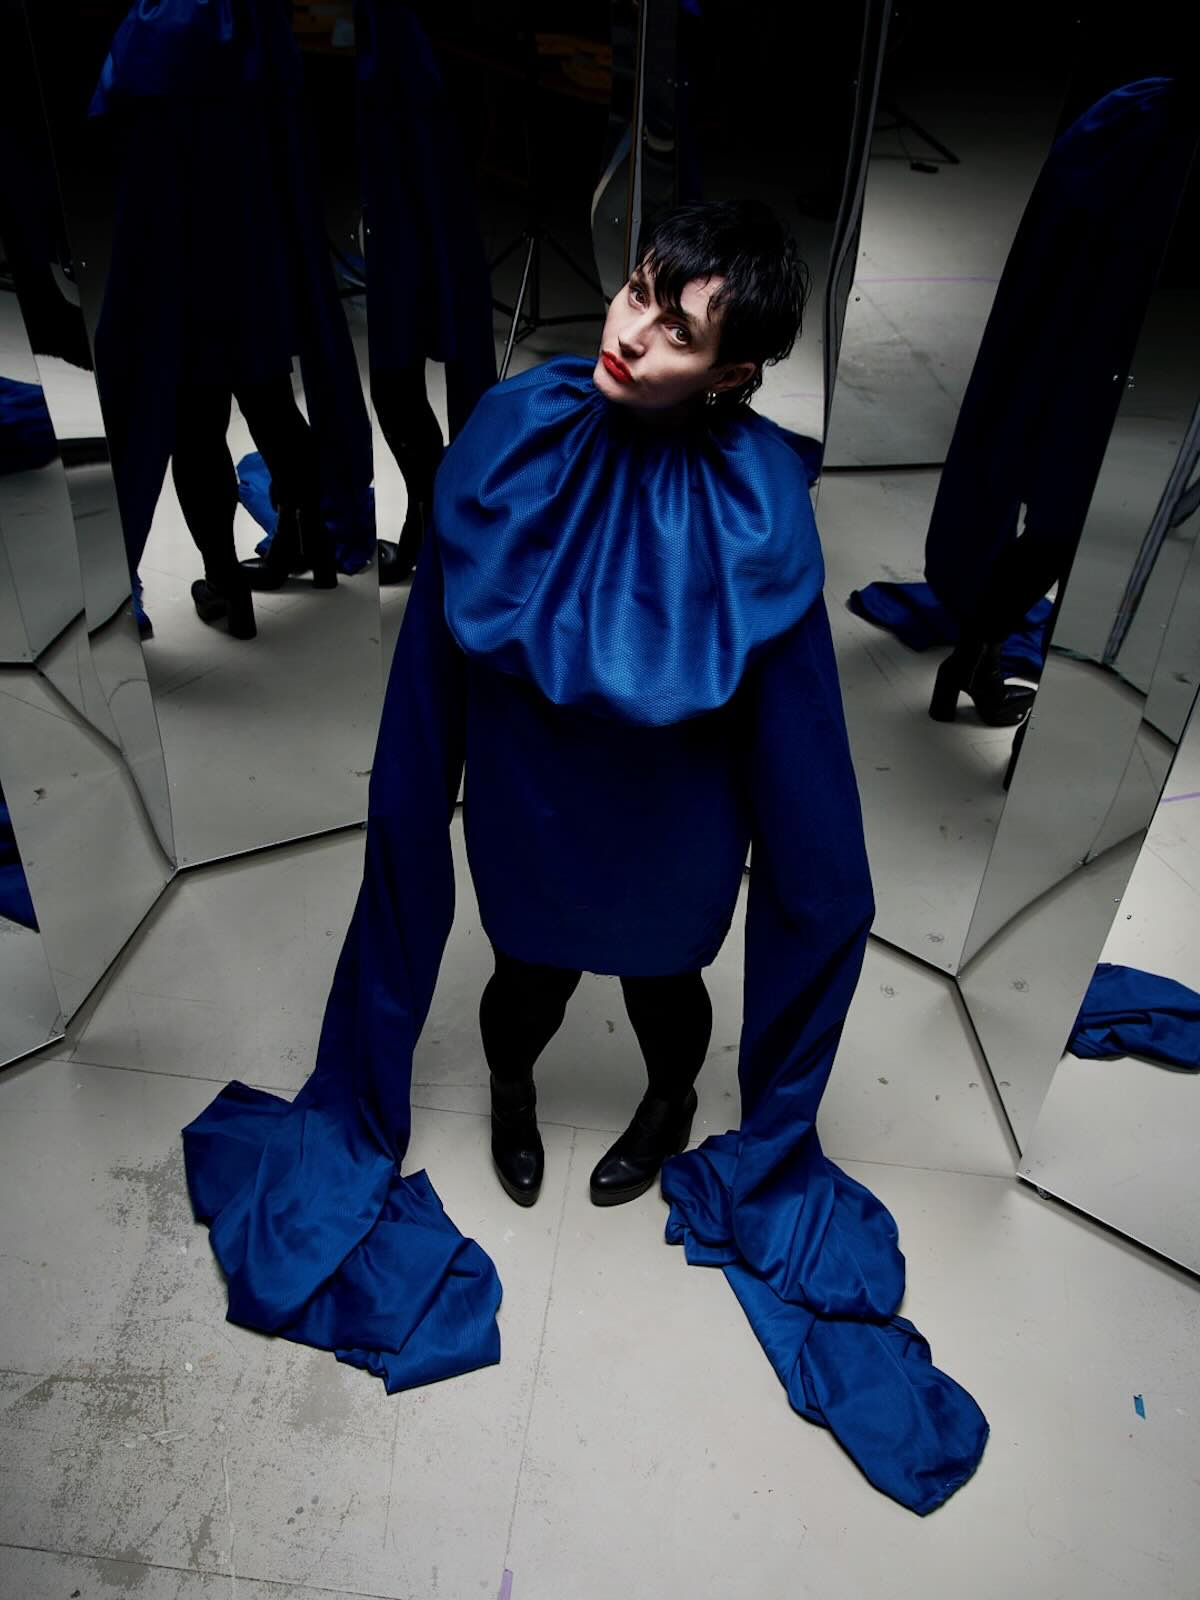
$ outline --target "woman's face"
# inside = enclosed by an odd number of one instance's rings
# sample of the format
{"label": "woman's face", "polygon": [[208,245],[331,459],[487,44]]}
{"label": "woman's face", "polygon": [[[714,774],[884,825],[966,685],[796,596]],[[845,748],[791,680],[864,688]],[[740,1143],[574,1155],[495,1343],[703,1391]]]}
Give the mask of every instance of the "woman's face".
{"label": "woman's face", "polygon": [[679,416],[702,404],[707,393],[741,385],[755,372],[753,362],[715,365],[720,335],[721,311],[709,318],[709,303],[724,281],[719,276],[687,283],[680,298],[682,315],[658,304],[654,296],[653,273],[646,267],[637,269],[609,306],[593,380],[605,398],[656,418]]}

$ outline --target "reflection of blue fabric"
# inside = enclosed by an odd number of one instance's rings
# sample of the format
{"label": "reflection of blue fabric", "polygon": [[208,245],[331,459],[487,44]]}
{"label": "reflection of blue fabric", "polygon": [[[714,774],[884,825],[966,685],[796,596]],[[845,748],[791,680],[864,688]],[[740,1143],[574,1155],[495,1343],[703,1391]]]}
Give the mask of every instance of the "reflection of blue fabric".
{"label": "reflection of blue fabric", "polygon": [[34,931],[38,931],[38,924],[7,804],[0,793],[0,915],[15,923]]}
{"label": "reflection of blue fabric", "polygon": [[0,376],[0,475],[38,468],[55,459],[58,453],[57,442],[41,386]]}
{"label": "reflection of blue fabric", "polygon": [[[258,555],[265,556],[269,550],[278,520],[278,512],[271,499],[271,476],[260,452],[250,452],[236,463],[238,499],[267,535],[255,548]],[[338,569],[349,576],[361,571],[374,556],[373,536],[364,540],[363,530],[374,528],[374,489],[368,486],[361,497],[358,513],[348,530],[336,514],[326,519],[334,535]]]}
{"label": "reflection of blue fabric", "polygon": [[1126,966],[1100,962],[1097,967],[1066,1049],[1078,1057],[1103,1059],[1128,1055],[1146,1057],[1185,1069],[1200,1070],[1200,995],[1177,981]]}
{"label": "reflection of blue fabric", "polygon": [[372,371],[409,369],[427,358],[456,364],[455,384],[464,386],[461,403],[456,392],[451,418],[453,432],[459,402],[465,415],[496,377],[491,280],[469,178],[443,82],[429,42],[413,10],[392,0],[355,0],[360,164],[364,202],[369,344]]}
{"label": "reflection of blue fabric", "polygon": [[1033,190],[1005,265],[943,468],[927,538],[925,576],[949,611],[966,621],[986,599],[995,562],[1017,536],[1021,504],[1027,507],[1024,536],[1056,552],[1058,575],[1065,575],[1083,526],[1147,305],[1169,237],[1197,140],[1197,102],[1190,85],[1157,77],[1125,85],[1094,104],[1056,141]]}
{"label": "reflection of blue fabric", "polygon": [[184,1132],[190,1189],[228,1279],[232,1318],[336,1351],[398,1388],[497,1359],[495,1271],[477,1247],[450,1229],[424,1176],[399,1177],[410,1129],[409,1072],[454,911],[448,825],[465,759],[467,847],[484,929],[501,948],[528,959],[610,973],[666,973],[712,959],[732,917],[746,845],[754,843],[746,931],[741,1127],[667,1163],[668,1234],[695,1264],[721,1265],[797,1410],[830,1427],[875,1485],[920,1513],[937,1507],[976,1467],[988,1428],[974,1401],[931,1363],[928,1346],[897,1314],[905,1277],[894,1221],[874,1196],[825,1159],[813,1123],[859,972],[872,909],[859,810],[819,580],[820,558],[803,468],[770,423],[751,417],[687,431],[643,433],[590,386],[590,363],[563,357],[490,391],[450,450],[437,481],[432,544],[417,569],[390,681],[372,778],[365,878],[327,1008],[316,1069],[293,1106],[234,1084]]}
{"label": "reflection of blue fabric", "polygon": [[[881,581],[852,592],[848,601],[849,609],[860,617],[894,633],[909,648],[919,652],[935,646],[956,644],[960,635],[959,621],[943,606],[928,584],[916,582],[902,583]],[[1008,637],[1001,652],[1001,669],[1005,674],[1039,678],[1044,666],[1046,647],[1046,625],[1053,609],[1050,601],[1040,600],[1028,611],[1024,628]]]}
{"label": "reflection of blue fabric", "polygon": [[332,274],[308,141],[299,103],[300,62],[282,2],[233,7],[228,0],[137,0],[115,36],[90,111],[109,119],[122,150],[112,254],[96,336],[97,372],[131,568],[140,560],[174,442],[176,390],[181,383],[253,384],[287,373],[298,355],[315,446],[325,519],[367,559],[373,550],[373,525],[362,521],[371,473],[370,427],[351,340]]}

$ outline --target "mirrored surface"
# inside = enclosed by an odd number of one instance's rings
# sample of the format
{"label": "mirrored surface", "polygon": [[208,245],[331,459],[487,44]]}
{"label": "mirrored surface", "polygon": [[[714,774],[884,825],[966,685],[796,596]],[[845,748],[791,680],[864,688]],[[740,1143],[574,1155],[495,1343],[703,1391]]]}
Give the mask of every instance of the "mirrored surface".
{"label": "mirrored surface", "polygon": [[[332,41],[291,27],[284,6],[238,7],[227,38],[206,6],[181,17],[146,7],[26,8],[63,204],[65,275],[79,290],[101,406],[52,357],[42,363],[48,403],[63,439],[105,438],[106,451],[77,450],[70,471],[94,653],[128,760],[158,825],[171,805],[177,862],[187,864],[361,819],[380,692],[379,626],[370,495],[370,431],[359,368],[365,368],[365,331],[356,343],[341,306],[330,243],[344,221],[323,190],[309,80],[313,60],[316,100],[339,92],[321,73]],[[333,156],[346,193],[356,193],[352,146]],[[158,729],[165,758],[165,783],[153,773]],[[273,556],[255,553],[279,529]]]}
{"label": "mirrored surface", "polygon": [[1025,206],[1055,136],[1070,72],[1076,31],[1068,7],[1042,6],[1036,19],[1018,9],[1003,20],[919,1],[892,12],[872,135],[861,230],[839,359],[837,396],[825,455],[827,467],[935,464],[944,460],[996,289]]}
{"label": "mirrored surface", "polygon": [[[1132,1051],[1106,1059],[1082,1059],[1068,1051],[1056,1069],[1020,1166],[1021,1176],[1195,1272],[1200,1270],[1200,1244],[1195,1223],[1200,1194],[1196,1152],[1200,1139],[1200,1083],[1195,1072]],[[1200,812],[1200,720],[1193,711],[1163,794],[1102,951],[1101,960],[1168,978],[1194,991],[1200,984],[1200,871]],[[1194,642],[1200,624],[1200,611],[1191,592],[1188,617]]]}
{"label": "mirrored surface", "polygon": [[[1186,28],[1125,42],[1075,29],[1065,10],[1045,13],[1045,49],[1032,61],[1019,28],[984,52],[949,19],[931,43],[917,7],[907,31],[890,29],[866,197],[858,276],[848,311],[818,505],[839,662],[877,892],[875,934],[953,974],[982,942],[991,912],[975,909],[1011,782],[1021,784],[1020,728],[1034,702],[1048,646],[1101,664],[1093,679],[1039,698],[1035,719],[1066,720],[1057,738],[1080,747],[1052,818],[1041,816],[1047,854],[1078,863],[1114,803],[1160,643],[1159,626],[1181,578],[1179,539],[1146,544],[1191,412],[1197,356],[1184,305],[1196,207],[1189,181],[1197,133],[1193,96],[1167,69],[1185,58]],[[853,318],[879,315],[879,338],[856,350]],[[863,284],[881,249],[896,254],[889,283]],[[1030,886],[1003,876],[1004,921]],[[1050,868],[1023,857],[1013,871],[1045,879]],[[1126,607],[1118,662],[1109,636]],[[937,73],[958,50],[962,73]],[[1091,554],[1071,568],[1082,533]],[[1083,721],[1080,697],[1099,698]],[[1151,75],[1126,78],[1133,63]]]}
{"label": "mirrored surface", "polygon": [[145,686],[144,675],[107,689],[96,667],[97,640],[115,631],[111,622],[90,633],[66,474],[14,292],[0,292],[0,573],[6,652],[0,671],[0,1060],[6,1062],[56,1037],[162,891],[174,869],[121,744],[127,691]]}
{"label": "mirrored surface", "polygon": [[[1200,619],[1190,575],[1199,517],[1174,515],[1197,458],[1194,413],[1151,408],[1161,434],[1179,441],[1155,494],[1139,474],[1128,475],[1125,424],[1138,436],[1145,428],[1147,397],[1127,391],[1071,578],[1066,589],[1060,620],[971,926],[959,984],[1021,1147],[1027,1142],[1175,756],[1175,743],[1146,717],[1161,678],[1177,682],[1181,657],[1164,651],[1164,639],[1196,638]],[[1140,586],[1137,630],[1130,629],[1109,663],[1101,659],[1122,597],[1120,546],[1123,529],[1125,579],[1135,571],[1149,530],[1160,515],[1166,532]],[[1137,632],[1158,642],[1148,694],[1120,671],[1125,645],[1134,644],[1140,664],[1148,650]],[[1057,640],[1091,641],[1101,658],[1058,645]]]}

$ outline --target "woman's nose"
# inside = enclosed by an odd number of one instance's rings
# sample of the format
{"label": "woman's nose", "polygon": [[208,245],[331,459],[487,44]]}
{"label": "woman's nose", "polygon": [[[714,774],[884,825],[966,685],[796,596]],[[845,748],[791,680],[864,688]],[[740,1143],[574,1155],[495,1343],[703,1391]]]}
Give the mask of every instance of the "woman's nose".
{"label": "woman's nose", "polygon": [[634,355],[639,355],[644,352],[653,314],[648,311],[642,315],[632,317],[618,328],[618,342],[627,353]]}

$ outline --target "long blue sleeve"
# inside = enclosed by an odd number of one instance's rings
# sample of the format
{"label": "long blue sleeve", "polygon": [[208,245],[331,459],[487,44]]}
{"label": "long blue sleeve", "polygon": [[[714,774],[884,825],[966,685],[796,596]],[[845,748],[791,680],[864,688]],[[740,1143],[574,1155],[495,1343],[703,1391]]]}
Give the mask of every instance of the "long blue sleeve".
{"label": "long blue sleeve", "polygon": [[683,1244],[690,1263],[721,1266],[798,1412],[829,1427],[874,1485],[919,1513],[934,1509],[972,1474],[986,1441],[987,1425],[972,1397],[931,1364],[929,1348],[913,1326],[896,1316],[905,1284],[895,1222],[876,1197],[824,1157],[816,1129],[817,1113],[861,968],[873,908],[858,800],[824,604],[819,600],[800,623],[760,662],[748,687],[748,766],[754,827],[746,932],[743,1024],[740,1049],[741,1127],[666,1163],[662,1189],[671,1206],[666,1238]]}
{"label": "long blue sleeve", "polygon": [[500,1285],[489,1257],[450,1223],[426,1175],[400,1176],[410,1132],[411,1056],[430,1003],[455,904],[449,826],[462,767],[463,664],[443,622],[440,566],[433,543],[414,582],[391,673],[371,783],[364,879],[327,1004],[315,1071],[290,1106],[279,1098],[234,1082],[183,1132],[188,1184],[196,1216],[209,1223],[212,1247],[227,1277],[230,1321],[329,1350],[380,1375],[390,1392],[497,1362]]}

